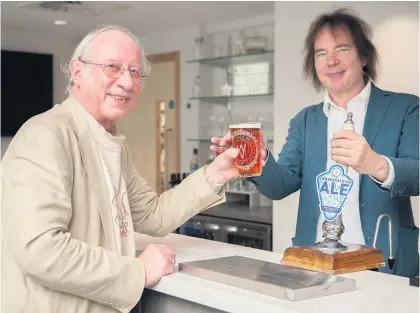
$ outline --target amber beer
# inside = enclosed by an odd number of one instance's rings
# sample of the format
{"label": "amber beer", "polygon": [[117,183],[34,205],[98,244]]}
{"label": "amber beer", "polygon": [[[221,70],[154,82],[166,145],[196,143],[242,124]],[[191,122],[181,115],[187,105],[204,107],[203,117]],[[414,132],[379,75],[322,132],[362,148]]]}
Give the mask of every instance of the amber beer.
{"label": "amber beer", "polygon": [[231,125],[229,126],[232,139],[232,145],[239,149],[239,154],[236,160],[239,173],[243,177],[253,177],[261,175],[261,124],[257,122],[255,123],[242,123]]}

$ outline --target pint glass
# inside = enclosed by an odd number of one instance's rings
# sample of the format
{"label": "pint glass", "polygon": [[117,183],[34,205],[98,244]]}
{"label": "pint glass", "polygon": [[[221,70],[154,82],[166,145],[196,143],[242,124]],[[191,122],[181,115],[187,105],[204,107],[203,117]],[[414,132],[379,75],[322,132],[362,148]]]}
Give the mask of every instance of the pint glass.
{"label": "pint glass", "polygon": [[261,174],[261,124],[257,122],[253,123],[244,123],[234,124],[229,126],[230,132],[232,139],[232,146],[239,149],[239,154],[236,160],[237,166],[240,176],[245,177],[253,177],[262,175]]}

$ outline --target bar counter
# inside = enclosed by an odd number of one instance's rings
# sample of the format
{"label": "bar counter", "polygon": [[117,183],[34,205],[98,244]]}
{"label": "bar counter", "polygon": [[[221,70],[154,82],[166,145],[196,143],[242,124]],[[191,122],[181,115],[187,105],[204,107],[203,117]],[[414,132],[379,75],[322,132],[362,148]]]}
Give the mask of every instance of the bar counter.
{"label": "bar counter", "polygon": [[[338,275],[355,280],[357,289],[353,291],[301,301],[294,302],[262,294],[204,279],[191,276],[176,270],[173,274],[163,277],[158,283],[144,291],[141,302],[141,313],[183,313],[187,312],[202,313],[218,312],[247,313],[255,313],[259,312],[270,313],[381,313],[419,313],[419,287],[409,286],[409,278],[369,271],[364,271]],[[241,256],[269,262],[279,263],[283,255],[277,253],[180,235],[172,234],[162,238],[157,238],[136,234],[136,247],[139,252],[151,243],[163,243],[177,251],[177,263],[196,261],[231,256]]]}

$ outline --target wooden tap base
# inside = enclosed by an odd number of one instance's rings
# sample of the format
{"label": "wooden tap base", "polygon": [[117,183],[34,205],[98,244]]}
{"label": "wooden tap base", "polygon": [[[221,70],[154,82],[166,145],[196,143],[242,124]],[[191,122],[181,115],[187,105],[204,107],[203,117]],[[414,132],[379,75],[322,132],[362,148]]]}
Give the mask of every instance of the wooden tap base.
{"label": "wooden tap base", "polygon": [[281,264],[285,265],[309,270],[331,274],[340,274],[365,270],[383,267],[385,266],[384,257],[380,249],[369,246],[349,244],[345,243],[348,249],[344,251],[340,251],[333,253],[329,253],[316,249],[311,246],[296,246],[288,248],[285,251]]}

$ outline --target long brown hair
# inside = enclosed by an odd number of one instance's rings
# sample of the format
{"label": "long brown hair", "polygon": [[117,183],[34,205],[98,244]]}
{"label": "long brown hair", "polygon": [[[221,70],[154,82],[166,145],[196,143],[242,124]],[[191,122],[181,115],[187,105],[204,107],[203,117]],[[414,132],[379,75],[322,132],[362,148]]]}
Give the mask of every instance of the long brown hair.
{"label": "long brown hair", "polygon": [[370,39],[372,36],[372,28],[368,23],[346,9],[339,9],[331,13],[319,15],[311,25],[304,44],[305,55],[303,73],[305,78],[311,80],[316,90],[319,91],[323,88],[322,84],[318,78],[315,67],[315,57],[314,46],[315,38],[322,28],[326,26],[332,29],[333,31],[339,28],[344,28],[348,30],[351,35],[360,59],[366,61],[366,65],[363,67],[364,75],[375,81],[377,74],[378,55],[377,51]]}

